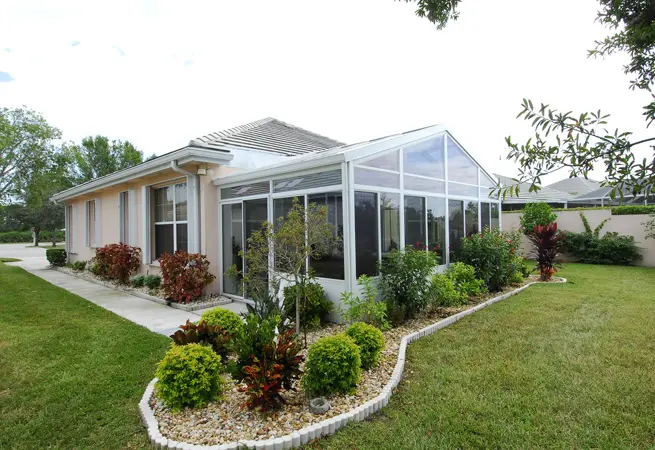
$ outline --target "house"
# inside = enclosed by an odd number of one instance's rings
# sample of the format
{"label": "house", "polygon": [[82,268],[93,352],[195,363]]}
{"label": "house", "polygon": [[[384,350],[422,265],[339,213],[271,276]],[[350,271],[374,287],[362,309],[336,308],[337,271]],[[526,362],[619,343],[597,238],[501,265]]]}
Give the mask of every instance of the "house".
{"label": "house", "polygon": [[[550,186],[545,186],[537,191],[529,192],[531,183],[518,183],[519,195],[515,194],[511,196],[507,194],[504,199],[501,197],[503,209],[507,211],[514,210],[522,210],[526,204],[543,202],[555,207],[566,207],[568,201],[575,197],[574,195],[561,191]],[[494,174],[503,187],[518,185],[516,181],[510,177],[505,176],[498,174]]]}
{"label": "house", "polygon": [[328,216],[344,244],[319,260],[308,261],[332,301],[337,302],[341,292],[353,289],[360,274],[376,276],[378,263],[390,251],[410,244],[438,251],[441,264],[447,264],[459,248],[460,238],[488,227],[501,227],[501,205],[487,194],[497,181],[478,164],[445,128],[437,125],[349,145],[270,118],[189,141],[189,145],[133,167],[93,180],[57,194],[52,199],[66,205],[66,247],[71,261],[91,259],[97,247],[121,241],[142,248],[141,272],[157,272],[159,256],[179,249],[206,254],[217,280],[207,289],[242,301],[248,298],[239,281],[221,274],[234,264],[243,269],[243,259],[238,255],[249,235],[263,223],[284,215],[294,198],[327,206]]}

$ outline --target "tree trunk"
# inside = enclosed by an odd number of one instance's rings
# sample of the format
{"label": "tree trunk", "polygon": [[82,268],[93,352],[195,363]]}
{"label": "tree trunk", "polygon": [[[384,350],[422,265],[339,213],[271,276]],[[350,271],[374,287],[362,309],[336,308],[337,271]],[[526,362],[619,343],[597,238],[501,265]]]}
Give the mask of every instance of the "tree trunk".
{"label": "tree trunk", "polygon": [[57,241],[56,230],[53,230],[52,235],[52,246],[55,247],[56,247]]}
{"label": "tree trunk", "polygon": [[35,247],[39,246],[39,238],[40,228],[38,227],[34,227],[33,230],[33,234],[34,240],[33,238],[33,243]]}

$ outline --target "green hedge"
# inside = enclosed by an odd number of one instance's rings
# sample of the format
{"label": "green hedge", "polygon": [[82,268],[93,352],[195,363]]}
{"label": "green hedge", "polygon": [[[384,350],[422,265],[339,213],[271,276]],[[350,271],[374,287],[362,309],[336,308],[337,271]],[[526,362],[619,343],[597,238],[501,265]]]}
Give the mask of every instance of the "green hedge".
{"label": "green hedge", "polygon": [[[0,232],[0,243],[32,243],[32,231],[11,231],[9,232]],[[52,232],[48,231],[41,231],[39,235],[40,242],[50,242],[52,238]],[[60,242],[64,241],[65,237],[65,231],[57,231],[56,233],[57,241]]]}
{"label": "green hedge", "polygon": [[612,208],[612,215],[624,215],[647,214],[651,214],[655,213],[655,205],[630,205],[628,206],[618,206]]}

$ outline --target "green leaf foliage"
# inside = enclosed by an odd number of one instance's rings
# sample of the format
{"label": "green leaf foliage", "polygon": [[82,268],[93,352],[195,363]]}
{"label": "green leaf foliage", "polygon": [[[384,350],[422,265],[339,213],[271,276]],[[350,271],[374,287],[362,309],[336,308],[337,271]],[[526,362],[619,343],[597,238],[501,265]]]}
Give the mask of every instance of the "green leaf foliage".
{"label": "green leaf foliage", "polygon": [[326,317],[332,310],[332,303],[328,300],[324,289],[319,283],[307,280],[302,283],[286,286],[283,291],[284,295],[284,302],[283,304],[285,315],[290,318],[295,318],[296,312],[296,305],[297,295],[300,299],[300,311],[301,329],[306,330],[317,328],[324,321]]}
{"label": "green leaf foliage", "polygon": [[538,202],[540,203],[533,203],[527,204],[523,210],[523,213],[520,219],[521,225],[525,234],[529,234],[533,232],[534,228],[540,225],[544,226],[553,223],[557,220],[557,215],[552,212],[551,206],[546,203]]}
{"label": "green leaf foliage", "polygon": [[156,395],[164,401],[173,410],[179,410],[185,407],[201,408],[220,395],[222,386],[220,357],[210,348],[200,344],[190,344],[182,346],[173,345],[158,365],[156,372],[157,381],[156,386]]}
{"label": "green leaf foliage", "polygon": [[145,282],[145,275],[134,275],[130,280],[130,284],[131,286],[136,288],[143,287]]}
{"label": "green leaf foliage", "polygon": [[445,274],[439,273],[435,273],[432,277],[430,287],[431,307],[447,307],[460,306],[466,304],[469,298],[463,293],[457,290],[453,281],[452,278]]}
{"label": "green leaf foliage", "polygon": [[237,336],[243,329],[244,323],[240,316],[232,311],[219,307],[203,312],[200,319],[210,325],[215,325],[220,327],[226,331],[232,336]]}
{"label": "green leaf foliage", "polygon": [[362,296],[355,296],[353,292],[342,292],[339,310],[341,319],[347,323],[360,322],[364,322],[372,325],[382,330],[390,329],[390,325],[387,318],[387,303],[377,300],[378,292],[371,278],[365,275],[361,275],[358,280],[358,284],[362,287]]}
{"label": "green leaf foliage", "polygon": [[359,347],[352,339],[344,334],[340,334],[332,336],[323,337],[309,347],[305,368],[305,372],[302,382],[305,389],[315,395],[327,395],[339,393],[347,394],[353,392],[360,378],[361,368],[361,356]]}
{"label": "green leaf foliage", "polygon": [[452,281],[457,292],[463,294],[466,298],[471,297],[479,296],[487,292],[487,289],[483,280],[475,278],[475,269],[473,266],[460,262],[456,262],[448,267],[446,274]]}
{"label": "green leaf foliage", "polygon": [[161,283],[161,276],[157,275],[149,274],[144,276],[143,283],[144,286],[150,289],[157,289],[160,287]]}
{"label": "green leaf foliage", "polygon": [[627,205],[621,206],[613,207],[611,211],[612,215],[628,215],[647,214],[651,214],[655,213],[655,205]]}
{"label": "green leaf foliage", "polygon": [[346,330],[345,334],[354,340],[359,348],[361,360],[361,367],[366,370],[376,367],[379,363],[380,356],[385,344],[385,339],[383,333],[377,328],[371,325],[361,322],[356,322]]}
{"label": "green leaf foliage", "polygon": [[81,260],[79,261],[73,261],[75,262],[71,263],[71,267],[73,270],[78,272],[83,271],[85,270],[87,265],[87,261]]}
{"label": "green leaf foliage", "polygon": [[67,260],[67,254],[65,249],[55,248],[50,248],[46,250],[46,258],[51,265],[54,266],[60,267],[65,265]]}

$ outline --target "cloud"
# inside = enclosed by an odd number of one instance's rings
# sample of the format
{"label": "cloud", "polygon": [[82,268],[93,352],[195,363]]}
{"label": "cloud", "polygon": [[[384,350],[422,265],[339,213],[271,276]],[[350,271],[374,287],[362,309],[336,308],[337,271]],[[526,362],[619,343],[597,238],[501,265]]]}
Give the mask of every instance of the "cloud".
{"label": "cloud", "polygon": [[81,43],[81,41],[77,40],[71,42],[71,46],[76,47],[74,46],[79,46]]}
{"label": "cloud", "polygon": [[0,82],[10,82],[14,80],[14,78],[7,72],[0,71]]}
{"label": "cloud", "polygon": [[191,66],[194,62],[193,60],[189,59],[184,61],[184,66]]}
{"label": "cloud", "polygon": [[4,48],[4,52],[11,53],[12,51],[12,49],[10,48]]}
{"label": "cloud", "polygon": [[126,54],[121,48],[117,46],[113,46],[114,49],[117,50],[121,57],[127,56],[126,55]]}

